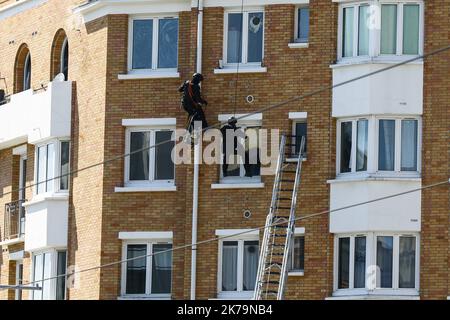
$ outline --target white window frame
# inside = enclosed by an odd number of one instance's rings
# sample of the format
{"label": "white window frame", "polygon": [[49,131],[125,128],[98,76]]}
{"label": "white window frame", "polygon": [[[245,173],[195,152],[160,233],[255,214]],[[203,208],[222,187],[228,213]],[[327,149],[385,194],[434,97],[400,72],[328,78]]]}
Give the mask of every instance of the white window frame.
{"label": "white window frame", "polygon": [[[347,118],[342,118],[337,120],[336,140],[336,176],[341,178],[364,177],[376,175],[382,177],[419,178],[421,174],[421,168],[422,162],[421,158],[422,136],[422,120],[421,116],[413,115],[400,115],[402,116],[390,115],[386,116],[380,115],[375,116],[366,116]],[[396,120],[395,133],[395,166],[394,171],[382,171],[378,170],[379,142],[379,120]],[[417,151],[417,171],[401,171],[401,128],[402,120],[416,120],[418,124]],[[357,126],[357,120],[368,120],[368,144],[367,167],[367,171],[356,171]],[[352,133],[351,172],[343,173],[340,172],[341,162],[341,122],[352,122]]]}
{"label": "white window frame", "polygon": [[[149,171],[149,181],[130,181],[129,177],[130,175],[130,156],[125,157],[124,162],[124,181],[125,187],[138,187],[161,186],[161,187],[168,186],[175,186],[176,169],[176,165],[174,165],[174,178],[167,180],[155,180],[155,168],[156,152],[156,148],[150,148],[149,151],[150,156],[149,163],[150,168]],[[125,154],[129,154],[131,149],[131,132],[150,132],[150,140],[149,147],[155,145],[155,140],[156,136],[155,132],[160,131],[170,131],[174,132],[175,127],[169,126],[131,126],[126,128],[125,133]],[[172,136],[173,141],[175,141],[173,134]]]}
{"label": "white window frame", "polygon": [[[224,177],[223,174],[222,165],[220,165],[220,184],[239,184],[254,183],[256,184],[261,183],[261,175],[252,177],[245,177],[244,160],[243,158],[240,167],[240,177],[236,176]],[[252,117],[241,119],[240,118],[246,114],[237,114],[235,115],[219,115],[219,121],[221,121],[223,126],[227,123],[228,119],[233,116],[238,119],[236,126],[243,129],[244,133],[247,128],[257,127],[261,129],[262,127],[262,119],[252,119]],[[242,143],[245,147],[245,139],[241,138],[238,138],[238,142]],[[223,159],[223,146],[221,140],[221,159]],[[259,116],[259,114],[255,116]],[[259,136],[258,139],[259,142]]]}
{"label": "white window frame", "polygon": [[[55,248],[48,250],[41,250],[33,252],[31,256],[30,273],[30,277],[33,282],[35,281],[35,257],[38,255],[50,254],[51,259],[50,276],[53,279],[49,280],[50,289],[50,300],[56,300],[57,282],[57,278],[56,278],[58,270],[57,271],[58,263],[58,252],[62,251],[66,251],[66,271],[67,269],[68,257],[67,252],[67,248]],[[66,278],[66,282],[64,298],[65,300],[67,297],[67,276]],[[36,291],[31,291],[29,298],[30,300],[34,300],[34,292]]]}
{"label": "white window frame", "polygon": [[[60,190],[60,178],[59,178],[61,170],[61,142],[69,142],[69,173],[70,171],[70,161],[71,157],[70,150],[70,140],[67,136],[66,138],[55,139],[49,140],[45,142],[40,143],[35,146],[34,176],[34,181],[36,181],[36,184],[33,189],[33,197],[39,198],[39,197],[51,194],[55,194],[59,193],[64,194],[69,194],[69,189],[65,190]],[[54,147],[54,165],[52,169],[53,171],[53,180],[49,182],[53,184],[53,190],[40,193],[38,193],[38,177],[39,155],[38,157],[39,148],[53,143]],[[46,159],[47,163],[48,161],[47,157]],[[70,182],[68,187],[70,188]],[[70,175],[69,178],[70,181]]]}
{"label": "white window frame", "polygon": [[[217,287],[217,297],[220,299],[251,299],[255,290],[247,291],[243,291],[243,263],[244,247],[244,243],[248,241],[258,241],[259,244],[258,251],[260,251],[260,245],[261,245],[259,237],[258,232],[253,232],[234,236],[227,235],[227,238],[219,240],[218,251],[218,264]],[[237,241],[238,243],[237,275],[237,291],[222,291],[222,270],[223,248],[223,243],[230,241]],[[222,230],[216,230],[216,235],[222,235]],[[235,233],[240,233],[246,230],[235,230]],[[230,234],[232,234],[231,230],[227,230]]]}
{"label": "white window frame", "polygon": [[[376,144],[374,161],[376,170],[378,174],[385,175],[390,175],[393,173],[404,176],[416,176],[421,174],[421,166],[422,126],[421,118],[413,116],[409,117],[408,116],[398,117],[386,116],[388,117],[381,116],[376,117],[375,130],[375,140]],[[401,150],[402,144],[401,138],[402,120],[413,120],[417,121],[417,129],[418,133],[417,142],[417,171],[401,171]],[[379,153],[379,120],[395,120],[395,148],[394,152],[395,156],[394,161],[394,171],[383,171],[378,169]]]}
{"label": "white window frame", "polygon": [[[333,288],[334,291],[333,296],[349,296],[368,295],[391,296],[415,296],[419,295],[420,281],[420,234],[416,233],[400,232],[368,232],[366,233],[342,234],[335,235],[334,240],[334,266],[333,271],[334,275]],[[369,268],[376,268],[377,264],[377,236],[386,236],[393,237],[393,251],[392,288],[368,288],[369,282]],[[415,288],[399,288],[399,237],[416,237]],[[366,237],[366,277],[365,288],[354,288],[354,259],[355,237],[362,237]],[[350,238],[349,284],[349,288],[342,289],[338,289],[338,272],[339,242],[339,238]],[[375,277],[375,283],[377,282]]]}
{"label": "white window frame", "polygon": [[[162,13],[157,15],[134,15],[129,18],[128,35],[128,74],[144,74],[157,73],[172,74],[177,72],[179,64],[179,48],[180,44],[179,41],[180,31],[179,16],[176,14],[163,15]],[[133,69],[133,36],[134,32],[133,28],[135,20],[153,20],[152,50],[152,55],[151,59],[152,63],[152,67],[149,69]],[[158,68],[159,33],[159,19],[178,19],[178,35],[177,58],[177,67],[173,68]]]}
{"label": "white window frame", "polygon": [[[290,259],[288,275],[291,276],[303,276],[305,271],[305,267],[304,265],[304,269],[295,269],[293,268],[294,260],[294,240],[292,243],[292,249],[290,255]],[[305,228],[301,227],[302,228],[295,228],[293,239],[293,240],[298,237],[303,237],[305,245],[306,245],[305,239]],[[304,259],[304,264],[305,262],[305,253],[306,251],[304,247],[303,257]]]}
{"label": "white window frame", "polygon": [[158,244],[171,244],[173,247],[173,238],[151,238],[147,239],[122,239],[122,259],[123,261],[127,260],[127,251],[128,245],[146,245],[146,275],[145,294],[127,294],[126,291],[127,263],[122,263],[121,274],[121,299],[145,299],[166,300],[170,300],[172,296],[173,286],[173,251],[172,254],[172,270],[171,289],[171,293],[165,294],[152,294],[151,291],[152,277],[153,249],[153,245]]}
{"label": "white window frame", "polygon": [[[265,31],[266,19],[264,7],[246,7],[243,12],[241,10],[241,8],[227,9],[224,15],[224,22],[223,45],[223,62],[225,67],[235,68],[239,65],[241,67],[261,67],[263,63],[264,59],[265,43]],[[242,33],[242,44],[241,48],[242,56],[242,63],[228,63],[227,50],[228,52],[228,15],[234,13],[243,13]],[[248,62],[248,33],[249,13],[262,13],[263,17],[262,54],[261,62]]]}
{"label": "white window frame", "polygon": [[[352,62],[365,61],[374,58],[377,60],[393,60],[406,59],[417,56],[423,55],[424,51],[424,4],[422,0],[382,0],[378,1],[370,0],[340,4],[338,18],[338,57],[340,62]],[[409,55],[403,54],[403,6],[406,4],[415,4],[419,5],[419,49],[417,55]],[[392,55],[381,54],[381,6],[384,4],[393,4],[397,5],[397,47],[396,54]],[[375,19],[379,29],[374,29],[369,30],[369,54],[358,56],[359,24],[359,7],[364,5],[370,5],[371,11],[375,10],[379,13]],[[353,57],[343,57],[343,14],[344,8],[349,8],[354,7],[354,17],[353,25],[354,29],[353,48]]]}
{"label": "white window frame", "polygon": [[[298,26],[299,18],[299,10],[302,9],[308,9],[310,10],[310,8],[309,4],[303,4],[301,5],[295,6],[295,12],[294,17],[295,15],[294,28],[294,43],[303,44],[307,44],[309,43],[310,29],[309,30],[308,38],[306,39],[301,39],[299,36],[299,24]],[[309,21],[311,21],[310,18],[309,16]],[[309,15],[311,12],[311,11],[309,11]]]}

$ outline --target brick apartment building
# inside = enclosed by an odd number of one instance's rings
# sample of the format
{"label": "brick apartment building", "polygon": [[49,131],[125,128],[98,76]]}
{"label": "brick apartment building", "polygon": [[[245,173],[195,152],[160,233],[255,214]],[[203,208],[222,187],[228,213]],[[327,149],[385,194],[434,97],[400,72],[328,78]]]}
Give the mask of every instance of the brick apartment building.
{"label": "brick apartment building", "polygon": [[[186,249],[77,274],[73,287],[65,277],[43,281],[39,280],[192,243],[194,164],[172,165],[165,146],[83,170],[79,170],[167,139],[175,128],[185,128],[186,114],[180,108],[178,86],[199,69],[204,74],[203,93],[209,103],[205,113],[209,123],[224,122],[232,115],[244,115],[298,95],[302,95],[450,45],[450,1],[429,0],[243,0],[216,0],[95,0],[0,0],[0,90],[0,180],[0,285],[39,283],[41,291],[0,290],[1,299],[188,299],[248,299],[253,297],[261,231],[197,246],[195,291],[191,286],[191,249]],[[296,216],[307,215],[425,186],[448,179],[450,171],[450,51],[445,52],[240,120],[239,125],[248,129],[279,129],[289,135],[308,137]],[[449,186],[443,186],[301,221],[296,226],[295,242],[287,286],[286,299],[447,299],[450,295],[450,202]],[[197,208],[198,242],[264,225],[272,194],[273,176],[247,176],[242,164],[224,176],[220,165],[200,165]],[[51,179],[75,170],[69,178]],[[198,21],[204,22],[199,34]]]}

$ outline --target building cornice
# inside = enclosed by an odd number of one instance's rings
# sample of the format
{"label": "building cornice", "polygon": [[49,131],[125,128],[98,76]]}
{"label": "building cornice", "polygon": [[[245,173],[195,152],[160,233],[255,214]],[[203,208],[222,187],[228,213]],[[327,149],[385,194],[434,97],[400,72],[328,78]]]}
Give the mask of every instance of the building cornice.
{"label": "building cornice", "polygon": [[[87,2],[74,9],[74,13],[80,13],[83,17],[85,23],[110,14],[141,14],[164,13],[173,13],[185,11],[189,11],[193,8],[197,7],[198,0],[96,0]],[[245,6],[258,6],[284,4],[308,4],[310,0],[246,0]],[[204,7],[241,7],[241,0],[204,0]]]}
{"label": "building cornice", "polygon": [[23,0],[13,3],[0,8],[0,21],[1,21],[25,11],[36,7],[48,1],[49,0]]}

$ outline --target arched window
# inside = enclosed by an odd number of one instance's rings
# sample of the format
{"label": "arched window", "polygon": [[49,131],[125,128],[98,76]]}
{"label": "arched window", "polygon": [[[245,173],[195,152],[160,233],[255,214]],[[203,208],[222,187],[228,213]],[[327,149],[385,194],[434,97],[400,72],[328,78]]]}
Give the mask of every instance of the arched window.
{"label": "arched window", "polygon": [[19,49],[16,58],[15,66],[14,85],[14,92],[17,93],[27,90],[31,88],[32,66],[31,59],[31,55],[27,45],[23,44]]}
{"label": "arched window", "polygon": [[66,81],[68,79],[69,59],[69,47],[67,35],[63,29],[60,29],[56,34],[53,41],[51,56],[51,71],[50,78],[51,82],[59,73],[63,73]]}
{"label": "arched window", "polygon": [[69,50],[68,41],[67,37],[66,37],[63,43],[63,45],[61,53],[60,72],[64,74],[66,81],[68,78],[68,68]]}
{"label": "arched window", "polygon": [[31,88],[31,56],[29,52],[28,53],[25,60],[23,78],[23,91],[27,90]]}

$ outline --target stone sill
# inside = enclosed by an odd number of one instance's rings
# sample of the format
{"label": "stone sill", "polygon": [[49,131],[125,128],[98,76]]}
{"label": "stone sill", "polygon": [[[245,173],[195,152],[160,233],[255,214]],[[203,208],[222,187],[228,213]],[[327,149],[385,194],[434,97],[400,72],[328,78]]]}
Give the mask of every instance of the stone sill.
{"label": "stone sill", "polygon": [[303,43],[300,42],[296,43],[289,43],[288,46],[289,48],[294,49],[303,48],[307,48],[309,47],[309,43]]}
{"label": "stone sill", "polygon": [[162,72],[154,71],[156,72],[141,73],[137,73],[119,74],[118,77],[119,80],[135,80],[150,79],[154,79],[175,78],[180,78],[180,73],[176,72]]}
{"label": "stone sill", "polygon": [[127,193],[148,192],[172,192],[177,191],[177,187],[173,185],[168,185],[170,186],[156,186],[136,187],[115,187],[114,192],[119,193]]}
{"label": "stone sill", "polygon": [[221,69],[214,69],[214,74],[233,74],[240,73],[238,74],[253,73],[264,73],[268,72],[266,67],[250,66],[239,66],[239,71],[237,67],[225,67]]}
{"label": "stone sill", "polygon": [[266,184],[262,183],[217,183],[215,184],[211,184],[211,189],[255,189],[264,188]]}

